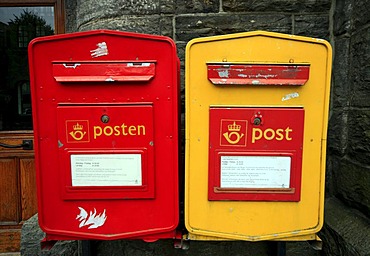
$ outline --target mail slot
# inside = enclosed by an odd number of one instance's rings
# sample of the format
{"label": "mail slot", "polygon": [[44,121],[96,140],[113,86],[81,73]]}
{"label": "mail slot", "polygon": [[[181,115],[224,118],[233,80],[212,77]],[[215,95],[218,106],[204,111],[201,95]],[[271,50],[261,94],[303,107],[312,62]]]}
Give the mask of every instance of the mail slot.
{"label": "mail slot", "polygon": [[35,138],[35,151],[37,178],[39,225],[46,233],[46,240],[97,239],[108,240],[125,238],[151,240],[175,237],[179,218],[178,182],[179,144],[178,128],[179,102],[179,63],[174,42],[165,37],[105,30],[101,30],[38,38],[30,42],[29,53],[32,99],[32,107]]}
{"label": "mail slot", "polygon": [[185,222],[188,233],[187,238],[193,240],[245,240],[249,241],[272,240],[315,240],[323,222],[326,135],[328,115],[331,63],[331,46],[324,40],[260,31],[194,39],[188,43],[186,50],[186,135],[185,198]]}

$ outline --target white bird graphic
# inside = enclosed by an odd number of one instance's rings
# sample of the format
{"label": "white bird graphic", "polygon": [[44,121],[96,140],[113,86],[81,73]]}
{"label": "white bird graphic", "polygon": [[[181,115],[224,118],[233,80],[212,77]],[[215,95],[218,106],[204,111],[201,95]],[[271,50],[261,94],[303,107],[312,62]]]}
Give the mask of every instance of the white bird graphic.
{"label": "white bird graphic", "polygon": [[80,210],[79,216],[78,214],[76,218],[79,222],[80,220],[79,228],[81,228],[85,226],[89,226],[88,229],[92,229],[97,228],[103,225],[104,225],[105,222],[107,218],[106,214],[106,209],[104,209],[103,213],[96,215],[97,212],[95,208],[94,207],[94,212],[93,214],[91,210],[89,214],[88,214],[86,210],[84,208],[80,207],[78,207]]}

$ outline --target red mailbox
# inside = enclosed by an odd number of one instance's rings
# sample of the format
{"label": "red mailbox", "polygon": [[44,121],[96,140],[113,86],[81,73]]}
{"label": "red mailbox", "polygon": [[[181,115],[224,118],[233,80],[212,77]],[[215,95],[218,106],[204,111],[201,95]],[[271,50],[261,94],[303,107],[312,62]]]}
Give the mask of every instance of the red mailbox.
{"label": "red mailbox", "polygon": [[37,177],[39,225],[47,234],[46,240],[87,239],[101,239],[108,240],[125,238],[151,240],[174,237],[179,217],[178,186],[178,157],[179,139],[178,135],[179,95],[179,63],[174,42],[167,37],[102,30],[38,38],[31,42],[29,48],[30,71],[35,142],[35,154]]}

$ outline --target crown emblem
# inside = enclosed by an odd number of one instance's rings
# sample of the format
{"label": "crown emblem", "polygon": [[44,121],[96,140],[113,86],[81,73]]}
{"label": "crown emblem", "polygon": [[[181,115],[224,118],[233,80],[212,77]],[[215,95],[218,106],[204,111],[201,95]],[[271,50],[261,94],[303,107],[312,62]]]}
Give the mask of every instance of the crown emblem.
{"label": "crown emblem", "polygon": [[75,125],[73,125],[73,130],[78,131],[82,131],[83,129],[83,125],[81,125],[78,123]]}
{"label": "crown emblem", "polygon": [[237,125],[235,121],[234,120],[233,124],[228,125],[228,130],[231,131],[237,131],[237,132],[241,130],[241,125]]}
{"label": "crown emblem", "polygon": [[69,143],[84,142],[82,143],[90,142],[89,131],[89,121],[87,120],[66,120],[66,122],[67,142]]}

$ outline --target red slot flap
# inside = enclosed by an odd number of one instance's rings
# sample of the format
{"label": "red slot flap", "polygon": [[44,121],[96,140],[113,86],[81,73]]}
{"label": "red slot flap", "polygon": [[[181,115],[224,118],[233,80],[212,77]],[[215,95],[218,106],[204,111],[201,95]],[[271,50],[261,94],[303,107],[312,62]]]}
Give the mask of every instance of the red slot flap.
{"label": "red slot flap", "polygon": [[105,61],[97,62],[62,62],[53,62],[53,76],[57,82],[143,82],[151,80],[155,75],[155,61],[150,61],[141,62],[135,61],[131,61],[103,62]]}
{"label": "red slot flap", "polygon": [[295,85],[300,86],[305,84],[309,78],[309,73],[310,65],[304,65],[272,64],[207,64],[208,70],[208,78],[214,85],[231,85],[235,84],[244,85]]}

